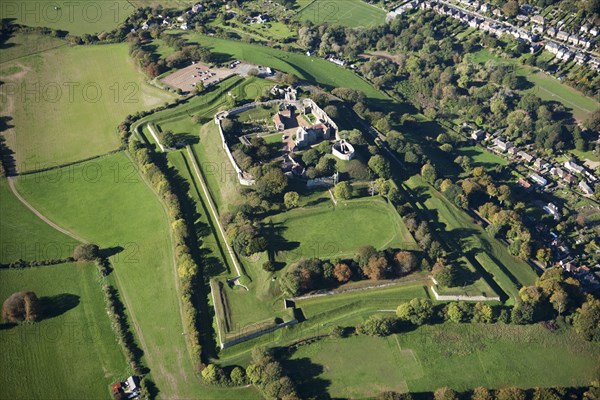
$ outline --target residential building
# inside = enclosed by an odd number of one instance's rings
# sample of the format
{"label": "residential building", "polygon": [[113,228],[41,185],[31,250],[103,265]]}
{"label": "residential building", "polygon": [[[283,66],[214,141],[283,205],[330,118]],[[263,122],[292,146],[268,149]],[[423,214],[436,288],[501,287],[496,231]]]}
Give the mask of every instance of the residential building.
{"label": "residential building", "polygon": [[537,184],[542,187],[547,185],[548,182],[547,181],[545,178],[538,174],[535,173],[530,175],[530,179],[531,179]]}
{"label": "residential building", "polygon": [[556,36],[557,38],[558,39],[562,41],[567,41],[569,37],[569,36],[568,32],[562,30],[558,32]]}
{"label": "residential building", "polygon": [[560,218],[561,217],[559,208],[554,204],[552,203],[548,203],[547,205],[542,208],[548,213],[553,216],[555,220],[559,220]]}
{"label": "residential building", "polygon": [[547,32],[548,36],[555,37],[557,33],[557,30],[553,27],[552,27],[547,30]]}
{"label": "residential building", "polygon": [[584,167],[581,166],[571,161],[567,161],[564,163],[564,167],[569,171],[573,173],[582,174],[584,171]]}
{"label": "residential building", "polygon": [[529,164],[533,161],[534,157],[523,151],[519,151],[517,154],[525,163]]}
{"label": "residential building", "polygon": [[503,141],[499,138],[497,138],[493,140],[493,144],[497,146],[500,150],[504,152],[508,150],[508,148],[513,147],[512,143],[511,143],[508,141]]}
{"label": "residential building", "polygon": [[539,15],[534,15],[536,16],[531,17],[531,21],[543,26],[545,23],[545,19],[543,16]]}
{"label": "residential building", "polygon": [[579,184],[578,186],[581,191],[588,195],[593,195],[594,193],[594,191],[585,180],[582,180]]}

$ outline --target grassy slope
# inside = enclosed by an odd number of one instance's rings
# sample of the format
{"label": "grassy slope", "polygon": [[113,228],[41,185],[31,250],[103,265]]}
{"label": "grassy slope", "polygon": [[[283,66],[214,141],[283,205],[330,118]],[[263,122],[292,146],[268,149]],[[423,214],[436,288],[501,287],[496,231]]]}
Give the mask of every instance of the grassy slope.
{"label": "grassy slope", "polygon": [[11,192],[6,179],[0,179],[0,263],[8,263],[19,259],[28,260],[40,260],[62,258],[72,255],[73,249],[78,243],[71,238],[57,231],[42,221],[21,203]]}
{"label": "grassy slope", "polygon": [[[201,385],[194,372],[186,345],[180,316],[170,235],[165,213],[155,196],[141,179],[123,152],[73,167],[73,181],[66,178],[54,183],[45,182],[35,183],[35,175],[23,176],[18,181],[19,191],[40,211],[69,229],[105,248],[124,247],[122,251],[111,258],[114,266],[116,279],[123,298],[128,304],[128,311],[136,327],[140,345],[145,351],[146,362],[162,395],[167,397],[192,398],[202,395],[205,399],[225,399],[232,394],[226,390]],[[257,393],[253,389],[235,391],[238,398],[257,398]],[[85,168],[99,171],[99,180],[85,180],[83,172]]]}
{"label": "grassy slope", "polygon": [[67,31],[73,35],[91,34],[114,29],[134,11],[134,7],[126,0],[98,1],[87,0],[72,2],[65,0],[16,0],[1,8],[0,18],[15,18],[17,23],[29,26],[42,27]]}
{"label": "grassy slope", "polygon": [[[13,61],[29,72],[15,79],[5,79],[22,87],[12,99],[14,103],[13,118],[14,130],[6,135],[8,144],[16,153],[17,167],[21,170],[30,170],[45,166],[74,161],[113,150],[119,146],[119,139],[116,133],[116,127],[128,114],[156,106],[172,98],[169,94],[146,84],[142,75],[138,72],[129,58],[126,44],[82,47],[63,47]],[[12,65],[8,62],[3,67]],[[26,92],[33,91],[33,95]]]}
{"label": "grassy slope", "polygon": [[327,340],[300,347],[286,365],[299,377],[312,378],[316,375],[317,380],[308,380],[313,388],[324,388],[334,397],[367,397],[392,388],[408,390],[415,392],[430,391],[446,385],[461,391],[480,386],[495,388],[507,386],[516,386],[528,388],[536,386],[576,386],[590,384],[598,372],[599,345],[582,341],[572,330],[550,334],[539,325],[529,326],[486,325],[470,324],[460,325],[447,323],[442,325],[421,327],[412,332],[384,338],[357,336],[346,339]]}
{"label": "grassy slope", "polygon": [[0,270],[0,297],[2,301],[15,291],[32,290],[40,297],[50,297],[68,294],[79,298],[79,303],[73,308],[64,307],[61,314],[33,325],[23,325],[0,330],[0,340],[2,347],[0,354],[0,397],[16,399],[49,398],[77,399],[86,398],[106,398],[110,395],[108,385],[129,375],[126,359],[118,345],[106,313],[96,267],[92,264],[79,263],[15,270]]}
{"label": "grassy slope", "polygon": [[[436,214],[435,219],[445,226],[442,233],[452,240],[460,242],[462,247],[463,251],[474,250],[478,253],[486,253],[488,257],[475,257],[482,265],[485,270],[490,273],[505,293],[512,297],[516,296],[520,285],[532,284],[537,276],[530,266],[526,263],[510,255],[505,246],[493,238],[479,226],[472,223],[472,219],[465,213],[457,208],[439,193],[423,182],[420,176],[414,176],[404,183],[411,189],[420,192],[426,197],[422,203]],[[489,256],[494,256],[495,262]],[[512,275],[512,281],[508,274]]]}
{"label": "grassy slope", "polygon": [[184,36],[192,41],[198,42],[209,47],[214,51],[230,59],[234,58],[261,65],[269,66],[277,70],[293,74],[312,83],[321,85],[330,89],[334,87],[350,87],[364,92],[369,98],[379,100],[387,100],[387,97],[349,70],[322,59],[311,57],[296,53],[288,53],[280,50],[258,45],[249,44],[238,41],[226,40],[193,33],[189,33]]}
{"label": "grassy slope", "polygon": [[371,245],[379,249],[392,248],[415,248],[415,242],[402,221],[393,208],[380,198],[372,199],[368,198],[345,201],[339,201],[335,208],[331,199],[317,206],[292,210],[269,218],[264,222],[268,225],[272,223],[274,234],[283,236],[288,243],[298,243],[298,246],[283,254],[285,262],[289,263],[304,258],[318,257],[324,259],[339,257],[351,257],[359,246]]}
{"label": "grassy slope", "polygon": [[480,166],[486,169],[490,169],[494,168],[498,165],[508,165],[508,161],[503,158],[496,155],[482,148],[475,146],[469,146],[460,148],[456,151],[459,155],[468,156],[471,161],[473,167],[478,167]]}
{"label": "grassy slope", "polygon": [[316,0],[300,10],[296,16],[297,20],[308,20],[318,25],[323,23],[336,24],[349,27],[370,27],[384,24],[385,20],[386,12],[379,8],[368,4],[361,0]]}

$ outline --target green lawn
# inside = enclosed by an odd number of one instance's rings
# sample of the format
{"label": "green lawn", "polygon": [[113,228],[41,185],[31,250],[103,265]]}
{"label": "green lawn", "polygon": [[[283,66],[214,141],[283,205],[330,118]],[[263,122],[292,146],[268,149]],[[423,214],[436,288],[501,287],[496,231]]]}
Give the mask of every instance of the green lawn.
{"label": "green lawn", "polygon": [[126,43],[114,45],[62,47],[3,64],[3,68],[18,64],[26,72],[7,78],[6,81],[21,87],[10,98],[12,109],[6,110],[15,118],[10,122],[15,127],[5,133],[9,147],[15,152],[17,167],[21,172],[79,160],[116,149],[120,144],[116,129],[119,123],[129,114],[157,106],[173,98],[171,94],[146,84],[143,76],[135,67],[129,57]]}
{"label": "green lawn", "polygon": [[[222,390],[202,386],[195,375],[185,342],[180,314],[170,232],[165,213],[156,196],[141,179],[123,152],[72,167],[72,175],[63,174],[63,179],[52,182],[43,181],[36,182],[36,175],[20,176],[18,183],[19,190],[33,205],[50,218],[79,235],[98,244],[103,248],[124,248],[112,258],[116,281],[136,331],[139,343],[145,353],[145,361],[162,395],[167,397],[192,398],[202,395],[206,398],[222,398],[228,395]],[[254,391],[237,392],[245,398],[256,396]],[[93,171],[97,171],[97,178],[91,179]]]}
{"label": "green lawn", "polygon": [[77,263],[15,270],[0,270],[0,300],[3,301],[13,293],[22,290],[34,291],[46,304],[52,304],[52,308],[57,315],[35,324],[25,324],[6,329],[0,329],[0,340],[2,347],[0,354],[0,397],[15,399],[54,398],[59,399],[106,398],[110,396],[109,385],[128,376],[131,372],[106,315],[105,305],[96,267],[91,263]]}
{"label": "green lawn", "polygon": [[483,228],[473,222],[472,218],[452,204],[440,193],[425,183],[420,176],[414,176],[405,182],[408,188],[421,194],[420,205],[426,207],[431,218],[442,225],[440,233],[451,246],[462,255],[473,256],[469,259],[469,263],[479,263],[483,269],[478,268],[479,274],[484,276],[489,285],[496,284],[511,298],[517,297],[519,286],[530,285],[535,281],[536,273],[527,263],[509,254],[507,248],[496,239],[492,238]]}
{"label": "green lawn", "polygon": [[271,234],[277,237],[282,237],[288,244],[290,248],[283,251],[277,248],[272,249],[278,251],[277,258],[287,263],[291,263],[303,258],[317,257],[323,259],[330,259],[338,257],[344,257],[351,258],[360,246],[371,245],[378,249],[394,248],[415,249],[417,245],[394,208],[379,197],[350,200],[346,201],[338,201],[338,205],[334,206],[331,200],[324,199],[322,203],[317,206],[296,209],[267,218],[264,222],[266,227],[271,230]]}
{"label": "green lawn", "polygon": [[471,161],[473,167],[483,167],[487,170],[494,168],[498,165],[508,165],[508,163],[505,159],[490,152],[480,147],[474,146],[470,146],[468,147],[463,147],[456,150],[459,155],[467,156]]}
{"label": "green lawn", "polygon": [[[0,76],[4,77],[7,66],[10,61],[23,57],[63,46],[67,46],[66,42],[58,38],[56,38],[46,35],[41,35],[33,33],[27,34],[23,33],[17,35],[11,36],[5,43],[0,60]],[[13,65],[19,65],[18,63]]]}
{"label": "green lawn", "polygon": [[74,248],[78,243],[73,239],[52,228],[40,219],[22,204],[11,192],[6,179],[2,178],[0,182],[0,263],[9,263],[19,259],[28,260],[41,260],[63,258],[71,256]]}
{"label": "green lawn", "polygon": [[285,364],[302,383],[300,387],[305,395],[326,391],[334,398],[363,398],[373,396],[385,390],[420,392],[433,391],[439,387],[448,386],[461,392],[479,386],[494,388],[513,386],[528,388],[539,386],[583,386],[591,384],[598,374],[600,345],[582,341],[572,330],[551,333],[539,325],[525,326],[466,324],[446,324],[421,327],[412,332],[394,335],[384,338],[357,336],[344,339],[328,339],[299,347]]}
{"label": "green lawn", "polygon": [[575,118],[581,121],[585,119],[600,107],[600,102],[584,95],[578,91],[562,83],[557,79],[552,76],[539,71],[539,69],[528,66],[522,65],[515,59],[505,59],[490,53],[487,49],[483,49],[468,56],[474,62],[483,64],[489,60],[492,60],[500,64],[507,64],[513,66],[517,75],[524,77],[535,86],[525,91],[533,93],[545,101],[557,101],[563,104],[566,108],[571,110]]}
{"label": "green lawn", "polygon": [[65,0],[17,0],[6,4],[0,10],[0,18],[6,18],[15,19],[15,23],[36,27],[47,27],[53,29],[68,31],[71,35],[78,35],[98,33],[104,31],[109,31],[115,28],[122,22],[134,11],[134,7],[126,0],[101,1],[84,0],[75,2]]}
{"label": "green lawn", "polygon": [[310,3],[299,11],[296,18],[302,21],[306,20],[312,22],[317,25],[325,23],[332,24],[337,24],[349,27],[370,27],[385,24],[386,11],[360,0],[317,0]]}
{"label": "green lawn", "polygon": [[213,51],[220,54],[224,60],[238,59],[257,64],[271,67],[279,71],[294,74],[309,82],[323,86],[328,89],[336,87],[349,87],[364,92],[368,98],[379,100],[389,100],[386,96],[348,69],[343,68],[323,59],[296,53],[289,53],[284,51],[263,46],[202,35],[197,33],[187,33],[183,36],[192,41],[207,46]]}

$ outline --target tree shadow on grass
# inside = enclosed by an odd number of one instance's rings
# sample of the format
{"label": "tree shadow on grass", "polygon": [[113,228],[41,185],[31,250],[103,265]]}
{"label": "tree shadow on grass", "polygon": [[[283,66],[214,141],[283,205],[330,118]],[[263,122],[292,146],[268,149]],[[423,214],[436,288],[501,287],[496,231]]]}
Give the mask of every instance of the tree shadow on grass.
{"label": "tree shadow on grass", "polygon": [[297,391],[301,398],[327,399],[331,398],[327,392],[327,390],[331,384],[331,381],[319,377],[325,370],[323,366],[315,363],[309,358],[305,357],[297,359],[288,359],[283,361],[282,363],[285,369],[290,372],[290,376],[292,376],[297,386]]}
{"label": "tree shadow on grass", "polygon": [[46,296],[39,299],[40,308],[42,319],[50,319],[59,316],[76,307],[80,304],[80,296],[68,293],[64,293],[54,296]]}

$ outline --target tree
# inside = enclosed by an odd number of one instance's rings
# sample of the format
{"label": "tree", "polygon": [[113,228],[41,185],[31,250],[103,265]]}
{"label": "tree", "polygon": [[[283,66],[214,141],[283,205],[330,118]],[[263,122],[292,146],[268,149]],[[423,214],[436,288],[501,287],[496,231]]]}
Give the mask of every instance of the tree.
{"label": "tree", "polygon": [[272,261],[268,260],[269,261],[265,261],[262,266],[263,270],[267,271],[268,272],[274,272],[276,269],[276,263]]}
{"label": "tree", "polygon": [[562,399],[561,395],[559,395],[555,389],[551,388],[535,388],[533,393],[532,400],[560,400]]}
{"label": "tree", "polygon": [[281,169],[277,168],[271,168],[260,178],[258,180],[256,184],[256,190],[259,195],[264,198],[270,198],[280,194],[284,191],[288,183],[287,178]]}
{"label": "tree", "polygon": [[368,259],[367,264],[363,268],[363,272],[369,279],[374,280],[380,280],[384,278],[388,265],[388,260],[383,256],[379,255],[375,255]]}
{"label": "tree", "polygon": [[482,302],[479,302],[475,304],[473,311],[474,311],[473,322],[489,323],[493,322],[493,310],[491,306]]}
{"label": "tree", "polygon": [[421,175],[424,180],[430,184],[432,184],[436,181],[437,177],[437,174],[434,166],[429,163],[423,165],[421,169]]}
{"label": "tree", "polygon": [[434,394],[434,400],[458,400],[458,395],[454,390],[447,387],[443,387],[445,388],[440,388],[435,391]]}
{"label": "tree", "polygon": [[443,266],[445,265],[437,265],[432,271],[433,276],[438,283],[444,286],[448,287],[452,287],[456,286],[457,274],[456,267],[453,265]]}
{"label": "tree", "polygon": [[519,388],[513,387],[507,388],[502,388],[496,391],[496,400],[526,400],[526,395],[525,391]]}
{"label": "tree", "polygon": [[20,291],[12,294],[9,298],[4,301],[2,309],[2,317],[5,322],[21,322],[25,321],[30,322],[35,322],[40,320],[42,316],[41,313],[41,308],[39,300],[37,296],[34,292],[24,291]]}
{"label": "tree", "polygon": [[488,389],[483,387],[478,387],[473,390],[473,393],[471,397],[471,400],[493,400],[493,396],[492,395]]}
{"label": "tree", "polygon": [[247,382],[246,375],[245,377],[245,372],[242,368],[238,367],[236,367],[231,371],[230,376],[230,378],[233,384],[238,386],[245,385]]}
{"label": "tree", "polygon": [[333,274],[337,281],[341,283],[345,283],[349,281],[350,280],[352,276],[352,272],[348,265],[341,263],[339,263],[335,265],[334,269]]}
{"label": "tree", "polygon": [[406,251],[400,251],[395,254],[394,259],[400,276],[408,274],[413,271],[417,268],[417,262],[418,262],[417,258],[413,253]]}
{"label": "tree", "polygon": [[434,311],[432,302],[428,299],[414,298],[409,302],[400,304],[397,309],[396,312],[397,317],[402,321],[410,322],[415,325],[419,326],[430,321],[433,316]]}
{"label": "tree", "polygon": [[284,198],[284,205],[289,209],[296,208],[298,205],[299,198],[299,194],[296,192],[293,191],[285,193]]}
{"label": "tree", "polygon": [[368,166],[380,177],[386,179],[390,178],[391,174],[391,167],[389,161],[381,155],[374,155],[369,159]]}
{"label": "tree", "polygon": [[372,246],[368,245],[366,246],[362,246],[358,248],[356,253],[354,257],[354,261],[356,261],[361,268],[366,265],[370,258],[375,255],[377,254],[377,250]]}
{"label": "tree", "polygon": [[91,261],[97,259],[99,256],[99,248],[97,245],[89,243],[85,243],[77,246],[74,250],[73,254],[73,258],[77,261]]}
{"label": "tree", "polygon": [[386,336],[390,335],[394,331],[396,323],[395,319],[390,317],[383,317],[374,315],[368,318],[363,324],[358,326],[357,329],[358,332],[369,336]]}
{"label": "tree", "polygon": [[209,364],[206,368],[203,369],[201,374],[204,380],[208,383],[212,384],[221,382],[224,378],[224,374],[223,370],[219,367],[213,364]]}
{"label": "tree", "polygon": [[586,302],[576,311],[573,322],[574,329],[587,340],[590,341],[600,341],[600,300],[588,295]]}
{"label": "tree", "polygon": [[308,166],[315,166],[318,162],[321,156],[321,155],[317,149],[313,148],[312,148],[308,150],[302,155],[302,161]]}
{"label": "tree", "polygon": [[350,183],[346,181],[344,181],[337,184],[334,189],[334,194],[336,198],[341,199],[350,199],[352,196],[352,187]]}
{"label": "tree", "polygon": [[551,253],[550,249],[546,248],[541,248],[537,250],[536,255],[536,259],[540,262],[545,266],[547,266],[551,259]]}
{"label": "tree", "polygon": [[448,319],[449,320],[456,323],[467,322],[470,320],[471,314],[471,309],[469,304],[464,302],[458,301],[460,302],[453,302],[448,304],[446,312]]}
{"label": "tree", "polygon": [[160,135],[162,144],[169,148],[173,148],[177,145],[177,140],[174,134],[171,130],[163,131]]}

